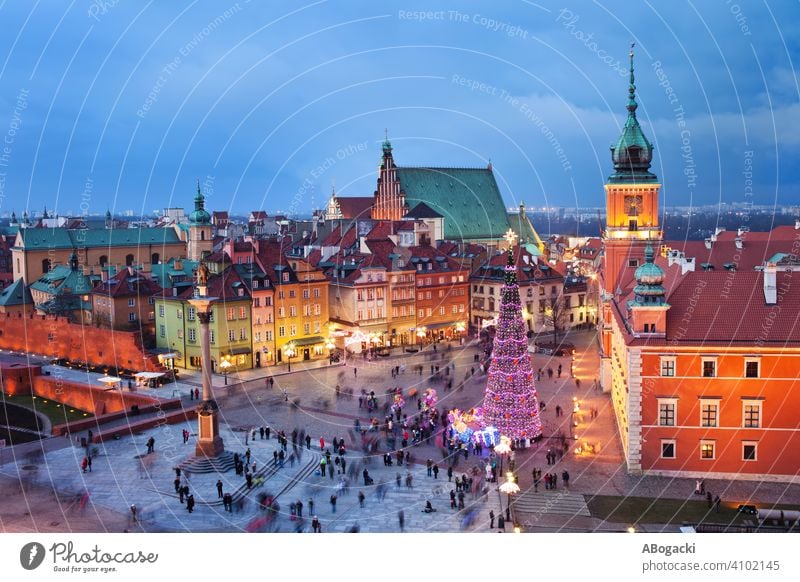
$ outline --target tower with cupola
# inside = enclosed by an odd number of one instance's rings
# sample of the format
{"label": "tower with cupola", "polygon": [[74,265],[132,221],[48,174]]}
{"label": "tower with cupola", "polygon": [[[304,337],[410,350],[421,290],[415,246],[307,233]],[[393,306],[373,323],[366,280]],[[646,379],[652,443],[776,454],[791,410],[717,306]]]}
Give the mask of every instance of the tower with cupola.
{"label": "tower with cupola", "polygon": [[[659,269],[654,263],[654,253],[662,238],[658,205],[660,183],[657,176],[650,171],[653,155],[653,147],[643,132],[636,115],[637,109],[633,46],[630,52],[630,70],[626,120],[618,140],[610,148],[614,171],[605,183],[606,203],[606,226],[602,234],[603,250],[601,273],[598,281],[601,304],[600,328],[602,341],[601,382],[606,390],[610,382],[608,360],[611,356],[613,304],[626,290],[621,288],[636,278],[637,269],[646,265],[645,271]],[[642,331],[647,318],[647,330],[652,325],[663,330],[663,321],[649,321],[655,311],[666,311],[649,302],[643,312],[638,304],[631,306],[638,315],[634,319],[641,319]],[[650,292],[638,284],[637,289]],[[641,272],[648,279],[648,272]],[[644,295],[635,300],[644,299]]]}
{"label": "tower with cupola", "polygon": [[195,209],[189,215],[187,252],[189,260],[194,261],[199,261],[206,255],[211,253],[213,244],[213,238],[211,220],[211,216],[205,209],[205,201],[198,180],[197,191],[194,200]]}

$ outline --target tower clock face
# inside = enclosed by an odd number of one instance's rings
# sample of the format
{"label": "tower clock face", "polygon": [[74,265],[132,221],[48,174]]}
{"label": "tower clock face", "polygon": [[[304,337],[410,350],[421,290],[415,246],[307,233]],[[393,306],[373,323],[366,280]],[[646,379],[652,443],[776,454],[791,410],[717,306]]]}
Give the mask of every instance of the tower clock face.
{"label": "tower clock face", "polygon": [[643,199],[641,195],[626,195],[624,198],[624,205],[626,212],[629,216],[633,216],[638,215],[639,211],[642,209]]}

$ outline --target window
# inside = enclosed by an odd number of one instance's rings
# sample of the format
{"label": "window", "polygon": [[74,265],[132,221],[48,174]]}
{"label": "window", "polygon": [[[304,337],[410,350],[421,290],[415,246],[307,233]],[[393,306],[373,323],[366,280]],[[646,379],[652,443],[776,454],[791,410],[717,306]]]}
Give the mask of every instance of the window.
{"label": "window", "polygon": [[320,296],[320,290],[319,288],[315,288],[313,291],[313,297],[315,298],[319,298]]}
{"label": "window", "polygon": [[265,341],[271,342],[273,339],[273,332],[270,330],[269,330],[265,332]]}
{"label": "window", "polygon": [[757,461],[757,442],[753,441],[743,441],[742,446],[742,460],[747,461]]}
{"label": "window", "polygon": [[134,312],[129,312],[128,317],[128,321],[131,322],[135,322],[137,319],[137,314]]}
{"label": "window", "polygon": [[715,459],[715,441],[704,441],[700,441],[700,455],[701,459],[706,460],[711,460]]}
{"label": "window", "polygon": [[135,305],[135,299],[133,298],[129,298],[128,301],[128,307],[134,307]]}
{"label": "window", "polygon": [[239,319],[245,319],[247,318],[247,314],[246,307],[244,306],[240,306],[239,309]]}
{"label": "window", "polygon": [[177,331],[177,335],[178,339],[183,339],[183,330],[179,328]]}
{"label": "window", "polygon": [[296,317],[297,312],[296,308],[297,307],[293,305],[289,307],[289,316],[292,317]]}
{"label": "window", "polygon": [[182,307],[179,307],[176,312],[176,315],[179,320],[182,319],[183,319],[183,312]]}
{"label": "window", "polygon": [[257,343],[262,341],[262,333],[260,332],[255,332],[254,337],[254,342],[256,342]]}
{"label": "window", "polygon": [[705,357],[702,361],[702,377],[716,377],[716,359],[705,359]]}
{"label": "window", "polygon": [[288,282],[289,280],[289,274],[288,272],[284,272],[283,274],[282,272],[282,281],[284,282]]}
{"label": "window", "polygon": [[214,344],[215,342],[215,334],[214,330],[209,330],[209,339],[211,344]]}
{"label": "window", "polygon": [[762,402],[754,400],[743,400],[743,427],[748,428],[759,428],[761,425],[761,414]]}
{"label": "window", "polygon": [[284,300],[284,290],[283,292],[282,290],[278,292],[278,299],[282,300],[283,298]]}
{"label": "window", "polygon": [[701,401],[701,427],[718,427],[718,402],[711,402]]}
{"label": "window", "polygon": [[630,267],[634,268],[639,266],[639,262],[638,259],[629,259],[628,262],[628,267]]}
{"label": "window", "polygon": [[166,331],[165,324],[164,326],[163,324],[159,326],[159,335],[161,338],[165,338],[166,336]]}
{"label": "window", "polygon": [[283,318],[285,317],[285,313],[284,306],[283,308],[282,306],[278,308],[278,316],[279,318]]}
{"label": "window", "polygon": [[745,361],[745,378],[759,378],[759,361],[756,359],[749,359]]}
{"label": "window", "polygon": [[496,293],[493,292],[495,291],[494,287],[489,287],[489,295],[493,295],[492,296]]}
{"label": "window", "polygon": [[196,342],[196,330],[193,328],[188,328],[188,341],[192,343]]}
{"label": "window", "polygon": [[234,329],[229,329],[228,332],[228,340],[232,342],[233,340],[234,342],[236,338]]}
{"label": "window", "polygon": [[454,315],[458,313],[458,305],[454,304],[452,307],[451,311]]}
{"label": "window", "polygon": [[193,307],[188,307],[187,314],[187,319],[190,321],[194,321],[196,317],[196,309]]}
{"label": "window", "polygon": [[302,297],[303,295],[303,299],[309,299],[309,291],[308,289],[304,289],[303,292]]}
{"label": "window", "polygon": [[296,294],[294,289],[291,289],[289,292],[289,298],[295,298]]}
{"label": "window", "polygon": [[242,340],[246,340],[247,338],[246,332],[246,328],[240,328],[239,339]]}
{"label": "window", "polygon": [[676,444],[674,440],[661,440],[661,458],[668,459],[676,459]]}
{"label": "window", "polygon": [[254,307],[258,308],[261,306],[260,303],[260,298],[257,297],[253,299],[253,303]]}
{"label": "window", "polygon": [[303,334],[306,335],[310,335],[310,324],[304,324],[303,327]]}
{"label": "window", "polygon": [[163,304],[160,304],[158,307],[159,317],[163,318],[165,315],[165,308]]}
{"label": "window", "polygon": [[290,336],[293,337],[297,335],[297,329],[296,325],[291,325],[290,328]]}
{"label": "window", "polygon": [[226,311],[226,315],[227,321],[231,321],[235,319],[235,311],[233,307],[229,307]]}
{"label": "window", "polygon": [[134,255],[132,254],[127,254],[126,257],[125,262],[126,266],[132,266],[134,262]]}
{"label": "window", "polygon": [[283,326],[279,326],[278,332],[279,330],[278,337],[285,337],[285,327]]}
{"label": "window", "polygon": [[439,309],[439,315],[441,316],[445,315],[445,308],[444,306],[440,306]]}
{"label": "window", "polygon": [[318,334],[321,332],[321,323],[319,322],[315,322],[314,325],[314,332]]}
{"label": "window", "polygon": [[675,426],[676,409],[677,399],[658,399],[659,413],[659,417],[658,422],[659,426]]}
{"label": "window", "polygon": [[148,302],[150,305],[154,305],[155,301],[155,298],[152,296],[151,295],[148,299]]}

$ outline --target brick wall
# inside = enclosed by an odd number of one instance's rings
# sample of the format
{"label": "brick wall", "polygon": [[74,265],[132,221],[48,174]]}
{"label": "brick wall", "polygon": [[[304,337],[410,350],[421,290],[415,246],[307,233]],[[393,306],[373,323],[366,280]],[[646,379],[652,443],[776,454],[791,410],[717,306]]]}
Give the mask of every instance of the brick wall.
{"label": "brick wall", "polygon": [[0,314],[0,349],[28,352],[54,358],[66,358],[76,361],[84,361],[97,366],[106,366],[137,371],[159,371],[157,359],[143,350],[140,333],[132,332],[118,331],[77,324],[71,324],[64,318],[36,315],[32,317],[20,317],[14,314]]}
{"label": "brick wall", "polygon": [[69,406],[91,412],[96,416],[128,410],[134,405],[138,405],[140,409],[158,402],[157,398],[141,394],[106,389],[102,387],[96,387],[81,383],[60,379],[54,376],[38,376],[33,379],[33,391],[35,395],[57,401]]}

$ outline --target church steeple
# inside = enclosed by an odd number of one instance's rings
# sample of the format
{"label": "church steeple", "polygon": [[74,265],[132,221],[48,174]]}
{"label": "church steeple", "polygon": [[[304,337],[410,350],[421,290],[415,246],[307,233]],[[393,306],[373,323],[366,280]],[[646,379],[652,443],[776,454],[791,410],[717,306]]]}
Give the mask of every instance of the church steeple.
{"label": "church steeple", "polygon": [[628,102],[626,106],[628,116],[617,143],[610,148],[615,172],[609,179],[609,183],[656,182],[658,178],[649,171],[652,159],[653,147],[642,131],[636,116],[638,105],[636,99],[636,90],[634,70],[634,55],[632,43],[630,53],[630,72],[628,92]]}
{"label": "church steeple", "polygon": [[402,190],[392,152],[393,148],[388,138],[388,130],[385,130],[385,138],[382,144],[382,156],[380,164],[377,186],[373,196],[373,205],[370,217],[374,220],[400,220],[407,210],[405,195]]}

